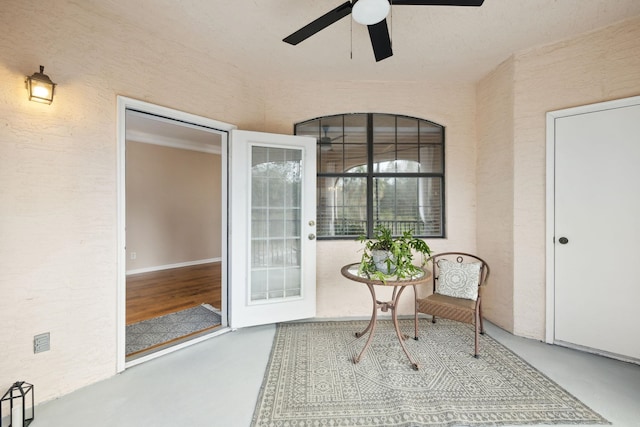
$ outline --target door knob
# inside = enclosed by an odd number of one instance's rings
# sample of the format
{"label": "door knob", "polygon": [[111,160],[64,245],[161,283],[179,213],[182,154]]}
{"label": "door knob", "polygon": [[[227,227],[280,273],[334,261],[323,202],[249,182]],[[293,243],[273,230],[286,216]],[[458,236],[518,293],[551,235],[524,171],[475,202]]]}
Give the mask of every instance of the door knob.
{"label": "door knob", "polygon": [[316,238],[315,234],[312,233],[308,235],[308,239],[310,240],[314,240]]}
{"label": "door knob", "polygon": [[315,226],[315,221],[313,220],[311,220],[308,222],[309,226]]}
{"label": "door knob", "polygon": [[569,240],[565,237],[560,237],[559,239],[559,243],[562,244],[567,244]]}

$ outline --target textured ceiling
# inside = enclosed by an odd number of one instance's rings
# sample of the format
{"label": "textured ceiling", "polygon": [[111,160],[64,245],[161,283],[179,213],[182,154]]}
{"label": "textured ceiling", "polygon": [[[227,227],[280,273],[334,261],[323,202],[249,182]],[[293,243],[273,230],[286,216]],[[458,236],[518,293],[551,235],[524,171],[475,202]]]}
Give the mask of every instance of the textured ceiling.
{"label": "textured ceiling", "polygon": [[390,21],[394,56],[378,63],[374,60],[366,28],[346,17],[296,46],[282,42],[283,38],[343,2],[339,0],[233,0],[229,1],[173,0],[139,0],[132,2],[117,0],[93,0],[92,8],[101,10],[107,15],[147,29],[151,36],[165,38],[230,63],[243,70],[252,70],[266,79],[349,80],[397,81],[445,79],[459,81],[477,81],[515,52],[572,37],[640,14],[640,0],[486,0],[481,7],[409,6],[393,6]]}

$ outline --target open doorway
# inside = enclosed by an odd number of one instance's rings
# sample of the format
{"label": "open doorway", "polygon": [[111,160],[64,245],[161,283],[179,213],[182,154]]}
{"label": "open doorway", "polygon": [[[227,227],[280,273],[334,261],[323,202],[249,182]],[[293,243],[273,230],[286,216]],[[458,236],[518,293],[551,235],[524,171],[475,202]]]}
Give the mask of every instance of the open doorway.
{"label": "open doorway", "polygon": [[144,359],[220,331],[227,327],[227,314],[226,283],[224,279],[227,240],[226,225],[226,157],[222,154],[226,147],[227,133],[207,126],[128,108],[125,112],[125,167],[124,180],[125,257],[124,303],[125,318],[124,351],[127,364]]}
{"label": "open doorway", "polygon": [[[234,328],[313,317],[315,313],[315,253],[315,215],[316,139],[307,137],[240,131],[234,125],[124,97],[118,96],[118,166],[117,307],[117,371],[121,372],[130,367],[229,331]],[[141,258],[141,252],[129,246],[128,236],[132,231],[126,221],[127,213],[126,174],[127,156],[127,119],[127,112],[140,114],[153,121],[148,125],[171,124],[165,131],[169,133],[182,127],[199,130],[219,136],[221,149],[221,260],[220,265],[221,323],[219,327],[133,359],[126,359],[127,270],[128,264],[134,250],[136,260]],[[292,175],[300,178],[300,183],[295,185],[297,197],[281,197],[289,192],[275,191],[280,197],[274,197],[274,212],[285,214],[270,216],[260,229],[269,230],[267,236],[257,235],[253,220],[272,207],[262,205],[264,177],[263,172],[273,167],[275,171],[281,171],[283,165],[293,167],[296,173]],[[252,248],[265,247],[264,242],[277,242],[283,239],[291,242],[290,248],[297,253],[298,265],[255,265],[250,255]],[[274,293],[295,279],[300,281],[299,294],[288,298],[279,297]],[[264,271],[274,296],[267,301],[259,300],[260,295],[248,293],[264,286]],[[277,187],[285,181],[272,180],[269,185]],[[172,138],[165,138],[165,145],[172,147]],[[277,267],[276,275],[269,273],[270,267]],[[155,142],[149,145],[163,145]],[[285,270],[290,274],[280,274]]]}

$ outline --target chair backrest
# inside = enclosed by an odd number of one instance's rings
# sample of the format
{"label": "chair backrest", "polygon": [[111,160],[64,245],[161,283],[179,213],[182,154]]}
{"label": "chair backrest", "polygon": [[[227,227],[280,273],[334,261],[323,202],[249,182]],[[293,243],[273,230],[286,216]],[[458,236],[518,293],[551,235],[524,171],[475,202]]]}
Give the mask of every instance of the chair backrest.
{"label": "chair backrest", "polygon": [[476,255],[460,252],[446,252],[433,255],[426,260],[427,263],[432,262],[432,270],[433,292],[436,293],[436,286],[439,275],[438,261],[442,259],[446,259],[453,262],[464,263],[479,262],[481,265],[478,283],[478,287],[485,285],[490,272],[489,265],[482,259]]}

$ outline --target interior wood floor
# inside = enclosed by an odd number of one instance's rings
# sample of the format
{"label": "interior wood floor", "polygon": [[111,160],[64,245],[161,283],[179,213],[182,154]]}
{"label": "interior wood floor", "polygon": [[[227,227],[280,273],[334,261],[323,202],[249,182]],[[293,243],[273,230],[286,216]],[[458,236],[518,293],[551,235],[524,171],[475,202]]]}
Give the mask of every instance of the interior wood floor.
{"label": "interior wood floor", "polygon": [[126,283],[126,325],[179,311],[205,303],[209,304],[218,309],[222,309],[221,294],[221,262],[210,263],[127,276]]}

